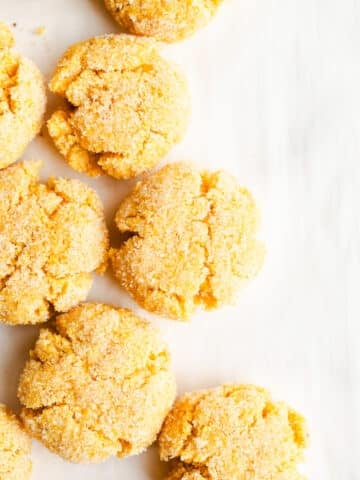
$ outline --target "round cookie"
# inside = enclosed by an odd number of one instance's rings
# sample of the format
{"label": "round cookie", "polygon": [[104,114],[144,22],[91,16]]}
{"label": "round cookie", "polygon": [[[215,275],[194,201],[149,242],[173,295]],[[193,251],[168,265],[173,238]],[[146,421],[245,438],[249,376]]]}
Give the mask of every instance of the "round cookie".
{"label": "round cookie", "polygon": [[184,135],[189,120],[189,94],[185,80],[177,70],[159,55],[156,43],[150,40],[122,34],[97,37],[70,47],[59,62],[50,84],[50,90],[65,97],[69,104],[69,109],[56,111],[48,121],[48,130],[57,148],[74,169],[95,176],[104,172],[120,179],[130,178],[150,169],[157,164]]}
{"label": "round cookie", "polygon": [[153,0],[149,1],[139,0],[130,1],[126,0],[104,0],[107,8],[112,14],[119,24],[128,31],[135,34],[153,37],[166,42],[174,42],[185,38],[191,35],[197,30],[206,25],[215,14],[219,6],[223,0],[179,0],[173,1]]}
{"label": "round cookie", "polygon": [[240,187],[233,177],[222,171],[212,172],[200,170],[187,163],[175,163],[166,166],[136,185],[134,190],[120,205],[115,220],[118,228],[128,239],[117,249],[109,250],[114,272],[120,283],[143,308],[155,313],[177,319],[188,319],[198,306],[212,309],[232,302],[239,287],[257,274],[262,265],[264,257],[264,246],[255,239],[258,220],[258,212],[251,194],[245,189]]}
{"label": "round cookie", "polygon": [[139,453],[144,450],[154,442],[175,397],[175,380],[170,368],[170,360],[167,347],[155,329],[147,322],[136,317],[130,311],[101,304],[87,303],[57,317],[54,330],[43,329],[21,376],[18,391],[19,399],[23,405],[22,418],[29,433],[44,443],[49,449],[70,461],[78,463],[100,462],[112,455],[123,457]]}
{"label": "round cookie", "polygon": [[42,162],[32,161],[14,165],[0,171],[0,321],[11,324],[33,324],[47,321],[54,310],[63,312],[85,300],[92,283],[91,271],[102,271],[106,265],[108,245],[108,236],[101,203],[96,193],[80,181],[60,178],[51,178],[46,184],[38,183],[38,175]]}
{"label": "round cookie", "polygon": [[160,454],[162,460],[167,461],[172,460],[171,468],[166,480],[305,480],[298,471],[297,466],[303,459],[303,452],[307,444],[307,432],[304,418],[282,402],[274,402],[267,391],[253,385],[226,385],[217,388],[188,394],[178,400],[166,420],[159,438]]}
{"label": "round cookie", "polygon": [[29,480],[31,476],[32,464],[29,456],[31,451],[31,443],[29,438],[24,431],[16,416],[9,411],[4,405],[0,404],[0,480]]}
{"label": "round cookie", "polygon": [[39,132],[42,124],[46,101],[45,89],[41,73],[31,61],[14,52],[11,48],[14,42],[10,29],[4,24],[0,22],[0,168],[4,168],[16,161],[22,154],[29,143]]}

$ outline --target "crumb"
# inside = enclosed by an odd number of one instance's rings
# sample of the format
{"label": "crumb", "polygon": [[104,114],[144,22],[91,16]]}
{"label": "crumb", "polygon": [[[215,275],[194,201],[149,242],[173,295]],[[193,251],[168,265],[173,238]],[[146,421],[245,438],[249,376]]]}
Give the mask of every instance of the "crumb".
{"label": "crumb", "polygon": [[52,178],[46,184],[38,183],[38,178],[41,162],[34,161],[16,164],[0,171],[0,321],[10,324],[34,324],[47,321],[50,317],[53,310],[63,312],[85,300],[92,283],[92,272],[96,270],[103,271],[106,264],[108,244],[108,237],[102,205],[96,193],[86,185],[75,179]]}
{"label": "crumb", "polygon": [[211,309],[233,302],[239,288],[258,273],[264,261],[264,245],[255,238],[258,225],[258,209],[249,191],[240,187],[233,177],[222,171],[215,172],[201,171],[192,165],[180,162],[168,165],[137,184],[131,194],[122,201],[115,218],[118,229],[129,237],[119,248],[110,250],[113,270],[122,287],[126,289],[142,307],[154,313],[176,319],[188,319],[199,306]]}
{"label": "crumb", "polygon": [[12,25],[15,29],[17,26],[17,22],[13,22]]}
{"label": "crumb", "polygon": [[219,6],[223,0],[192,0],[170,1],[166,2],[158,0],[147,2],[143,2],[143,0],[105,0],[105,4],[110,12],[121,26],[131,33],[143,36],[155,37],[159,40],[167,42],[173,42],[181,40],[191,35],[200,28],[206,25],[215,14]]}
{"label": "crumb", "polygon": [[28,432],[55,453],[72,462],[79,463],[90,463],[103,461],[112,455],[123,457],[140,453],[154,442],[165,418],[171,407],[175,397],[175,380],[170,368],[170,356],[166,345],[158,332],[147,322],[138,318],[131,311],[100,304],[86,303],[56,318],[55,329],[42,329],[20,379],[18,395],[23,407],[21,416]]}
{"label": "crumb", "polygon": [[156,42],[128,35],[105,35],[71,46],[60,60],[49,86],[52,92],[60,94],[68,100],[69,108],[56,111],[48,122],[48,130],[57,148],[73,169],[95,176],[106,173],[120,179],[130,178],[154,167],[183,136],[187,127],[189,115],[189,96],[186,83],[181,74],[159,55]]}
{"label": "crumb", "polygon": [[15,415],[7,409],[4,405],[0,404],[0,480],[29,480],[31,476],[32,464],[30,458],[31,446],[30,439],[23,429],[21,424]]}
{"label": "crumb", "polygon": [[274,402],[267,390],[251,385],[226,385],[217,388],[188,394],[179,399],[166,419],[159,438],[160,456],[163,461],[172,461],[167,480],[306,480],[298,471],[297,465],[303,461],[303,452],[307,445],[307,430],[304,418],[299,414],[282,402]]}
{"label": "crumb", "polygon": [[34,34],[41,36],[45,34],[46,30],[47,29],[43,26],[41,26],[37,27],[34,31]]}
{"label": "crumb", "polygon": [[35,64],[16,53],[11,48],[15,42],[10,29],[7,25],[0,23],[0,169],[14,163],[22,154],[27,146],[40,130],[43,120],[46,102],[45,88],[42,76]]}

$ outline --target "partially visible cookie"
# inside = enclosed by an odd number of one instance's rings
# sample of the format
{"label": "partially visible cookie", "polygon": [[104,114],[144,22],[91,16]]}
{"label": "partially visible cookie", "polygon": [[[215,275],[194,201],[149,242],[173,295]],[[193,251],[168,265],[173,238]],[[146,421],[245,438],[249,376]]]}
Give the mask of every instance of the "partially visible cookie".
{"label": "partially visible cookie", "polygon": [[274,402],[266,390],[250,385],[226,385],[217,388],[188,394],[178,400],[165,421],[159,440],[161,460],[172,461],[171,468],[167,480],[306,480],[298,471],[298,465],[303,459],[303,452],[307,445],[307,430],[304,418],[295,411],[282,402]]}
{"label": "partially visible cookie", "polygon": [[46,101],[45,89],[42,76],[35,64],[12,50],[14,40],[10,29],[4,24],[0,22],[0,168],[4,168],[17,160],[31,141],[39,132],[42,124]]}
{"label": "partially visible cookie", "polygon": [[16,416],[7,409],[4,405],[0,404],[0,480],[30,480],[32,468],[32,463],[29,456],[31,451],[31,446],[30,439],[25,432]]}
{"label": "partially visible cookie", "polygon": [[108,235],[102,205],[95,191],[79,181],[60,178],[51,178],[46,184],[38,183],[38,178],[41,162],[33,161],[14,165],[0,171],[0,321],[11,324],[33,324],[47,321],[53,310],[63,312],[85,300],[92,283],[91,271],[102,271],[106,265],[108,245]]}
{"label": "partially visible cookie", "polygon": [[50,90],[65,97],[69,103],[69,109],[55,111],[48,123],[48,130],[57,148],[74,169],[94,176],[104,173],[120,178],[130,178],[152,168],[156,165],[183,136],[187,127],[189,115],[189,95],[186,83],[182,75],[159,54],[156,43],[150,40],[127,35],[107,35],[88,40],[70,47],[59,62],[50,84]]}
{"label": "partially visible cookie", "polygon": [[131,33],[146,36],[153,37],[166,42],[173,42],[181,40],[191,35],[197,30],[206,25],[215,14],[219,6],[223,0],[172,0],[168,1],[158,0],[147,1],[141,0],[104,0],[106,6],[120,25]]}
{"label": "partially visible cookie", "polygon": [[154,442],[175,397],[175,380],[171,369],[168,348],[158,332],[147,322],[138,318],[130,311],[101,304],[87,303],[57,317],[54,329],[43,329],[21,376],[18,391],[19,399],[23,405],[22,416],[27,431],[42,442],[52,451],[72,462],[81,463],[101,462],[113,454],[123,457],[140,453]]}
{"label": "partially visible cookie", "polygon": [[121,284],[143,308],[155,313],[177,319],[188,319],[199,305],[209,310],[233,302],[239,288],[258,273],[264,261],[264,245],[256,239],[258,224],[258,209],[249,191],[239,186],[235,178],[223,171],[211,172],[199,169],[192,165],[184,163],[174,163],[167,166],[137,184],[132,193],[122,201],[115,218],[118,229],[129,238],[118,248],[110,251],[114,273]]}

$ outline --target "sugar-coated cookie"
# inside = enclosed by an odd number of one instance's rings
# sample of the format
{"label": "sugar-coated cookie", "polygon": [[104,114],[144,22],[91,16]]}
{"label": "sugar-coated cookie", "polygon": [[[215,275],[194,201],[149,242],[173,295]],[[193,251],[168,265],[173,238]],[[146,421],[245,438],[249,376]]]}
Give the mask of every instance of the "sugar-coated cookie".
{"label": "sugar-coated cookie", "polygon": [[206,25],[215,14],[219,6],[223,0],[132,0],[105,0],[105,5],[120,25],[128,31],[134,34],[153,37],[166,42],[174,42],[185,38],[191,35],[200,28]]}
{"label": "sugar-coated cookie", "polygon": [[48,122],[48,130],[57,148],[74,169],[95,176],[105,172],[117,178],[129,178],[150,169],[160,161],[176,143],[182,139],[188,123],[189,111],[189,95],[186,82],[180,73],[159,54],[156,43],[150,40],[122,34],[97,37],[70,47],[59,62],[50,84],[50,90],[65,97],[69,103],[69,109],[56,111]]}
{"label": "sugar-coated cookie", "polygon": [[23,429],[21,424],[14,414],[7,409],[4,405],[0,404],[0,480],[29,480],[31,476],[32,464],[30,457],[31,446],[30,439]]}
{"label": "sugar-coated cookie", "polygon": [[122,201],[115,219],[118,229],[129,238],[117,249],[111,249],[110,255],[114,272],[120,283],[143,308],[155,313],[177,319],[188,319],[199,305],[209,310],[232,302],[239,287],[257,274],[262,265],[264,257],[264,246],[255,238],[258,222],[258,212],[254,201],[248,190],[240,187],[235,178],[222,171],[212,172],[201,170],[187,163],[174,163],[167,166],[137,184],[132,193]]}
{"label": "sugar-coated cookie", "polygon": [[99,462],[114,454],[122,457],[139,453],[154,442],[175,397],[175,380],[170,368],[170,360],[167,347],[157,331],[147,322],[138,318],[129,311],[101,304],[87,303],[57,317],[54,329],[43,329],[21,376],[18,391],[19,399],[23,405],[22,418],[29,433],[44,443],[49,449],[70,461],[78,463]]}
{"label": "sugar-coated cookie", "polygon": [[39,132],[42,124],[46,101],[45,89],[42,76],[35,64],[12,50],[14,40],[10,29],[4,24],[0,22],[0,169],[10,165],[18,159],[31,141]]}
{"label": "sugar-coated cookie", "polygon": [[108,245],[108,233],[105,223],[102,205],[95,191],[76,179],[51,178],[46,184],[38,183],[38,175],[42,162],[32,161],[13,165],[0,171],[0,321],[11,324],[33,324],[47,321],[53,310],[63,312],[85,300],[92,283],[92,272],[96,270],[102,271],[106,264]]}
{"label": "sugar-coated cookie", "polygon": [[171,468],[166,480],[306,480],[298,471],[298,465],[303,459],[303,452],[307,443],[307,431],[304,418],[282,402],[274,402],[267,391],[253,385],[226,385],[215,389],[187,394],[176,403],[166,420],[159,439],[160,455],[163,461],[172,461]]}

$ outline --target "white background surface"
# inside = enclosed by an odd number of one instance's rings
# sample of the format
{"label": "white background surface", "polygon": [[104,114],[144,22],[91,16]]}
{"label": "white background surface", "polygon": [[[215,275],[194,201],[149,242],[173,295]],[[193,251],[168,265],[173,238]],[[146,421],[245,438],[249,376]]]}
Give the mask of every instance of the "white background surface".
{"label": "white background surface", "polygon": [[[359,208],[360,204],[360,3],[356,0],[228,0],[211,25],[186,42],[166,48],[166,54],[180,64],[187,73],[193,96],[192,123],[185,141],[172,152],[168,159],[190,159],[212,168],[222,167],[231,171],[252,190],[260,205],[263,219],[261,235],[267,243],[268,253],[266,264],[261,274],[243,293],[236,307],[196,316],[191,324],[151,318],[161,328],[170,344],[180,392],[236,381],[258,383],[272,390],[275,397],[285,400],[305,414],[309,421],[312,441],[307,457],[306,473],[313,480],[359,480],[360,436],[360,321],[359,295],[360,247]],[[72,43],[95,35],[119,30],[98,0],[0,0],[0,19],[16,23],[17,49],[34,59],[48,79],[60,54]],[[113,459],[99,466],[74,466],[47,452],[45,448],[34,442],[34,480],[87,479],[161,480],[161,471],[155,447],[140,457],[123,460]],[[29,348],[36,337],[37,328],[0,326],[0,400],[17,409],[16,384]],[[120,200],[132,184],[109,179],[91,180],[72,171],[56,152],[45,135],[36,139],[23,158],[40,157],[45,163],[43,177],[53,174],[81,178],[96,188],[105,202],[109,223]],[[136,308],[128,296],[117,287],[109,272],[104,279],[96,279],[90,298]],[[39,26],[46,26],[45,36],[35,36],[32,31]]]}

